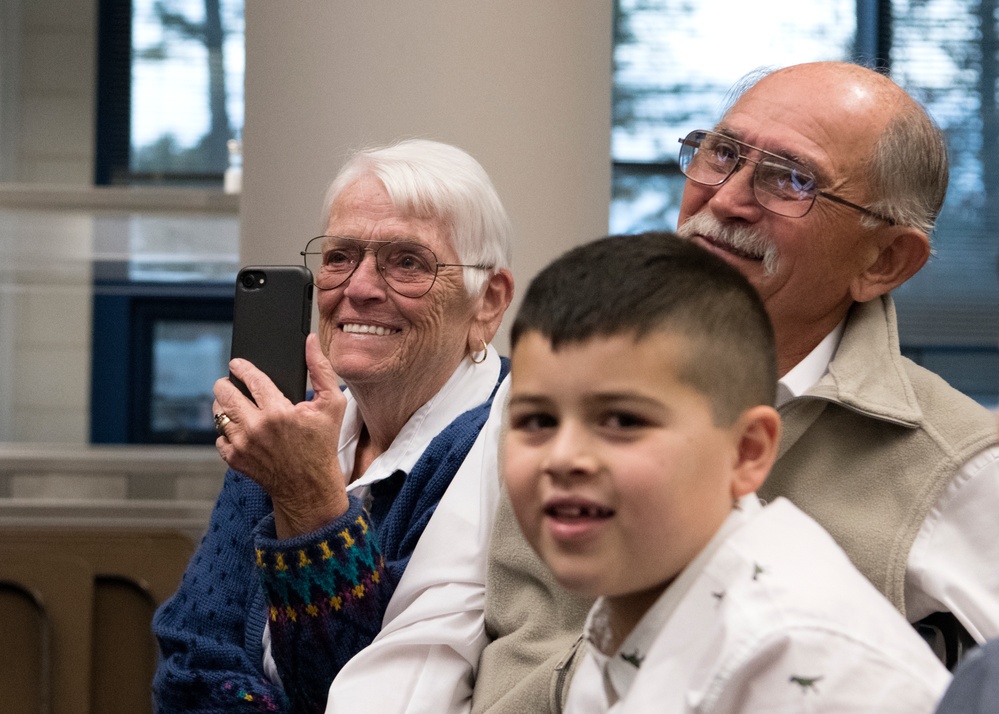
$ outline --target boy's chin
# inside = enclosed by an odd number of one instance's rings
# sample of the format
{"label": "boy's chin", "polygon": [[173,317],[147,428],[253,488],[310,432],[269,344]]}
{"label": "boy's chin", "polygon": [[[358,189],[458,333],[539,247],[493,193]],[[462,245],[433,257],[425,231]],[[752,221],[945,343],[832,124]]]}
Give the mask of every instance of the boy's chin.
{"label": "boy's chin", "polygon": [[595,598],[605,594],[608,587],[613,588],[614,583],[607,580],[611,577],[601,559],[576,553],[570,553],[540,539],[528,538],[531,547],[558,584],[564,589],[578,596]]}
{"label": "boy's chin", "polygon": [[559,585],[566,590],[576,595],[591,598],[595,598],[604,594],[607,586],[605,579],[600,577],[600,574],[591,574],[582,572],[577,568],[564,567],[559,569],[546,562],[548,568]]}

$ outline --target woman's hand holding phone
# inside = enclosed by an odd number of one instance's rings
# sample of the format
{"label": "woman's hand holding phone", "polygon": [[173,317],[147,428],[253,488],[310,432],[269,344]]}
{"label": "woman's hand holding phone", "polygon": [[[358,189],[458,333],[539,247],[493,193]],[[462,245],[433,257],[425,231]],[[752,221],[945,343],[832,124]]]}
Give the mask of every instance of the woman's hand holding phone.
{"label": "woman's hand holding phone", "polygon": [[263,372],[245,360],[235,359],[230,365],[233,374],[245,384],[254,399],[248,399],[226,378],[215,383],[216,412],[225,412],[231,420],[215,445],[229,466],[253,479],[271,496],[275,510],[275,525],[279,539],[314,531],[347,510],[346,478],[340,469],[338,455],[339,437],[346,401],[330,362],[322,352],[317,335],[311,333],[306,342],[306,360],[314,391],[313,399],[293,404]]}

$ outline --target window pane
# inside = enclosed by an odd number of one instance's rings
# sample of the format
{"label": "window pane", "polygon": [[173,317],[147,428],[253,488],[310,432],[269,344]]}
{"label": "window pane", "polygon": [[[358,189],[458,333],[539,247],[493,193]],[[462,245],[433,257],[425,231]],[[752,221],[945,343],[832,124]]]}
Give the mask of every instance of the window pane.
{"label": "window pane", "polygon": [[156,434],[172,434],[180,441],[187,433],[212,432],[214,428],[212,405],[214,401],[213,389],[215,381],[227,374],[232,325],[225,322],[160,320],[153,325],[152,384],[149,430]]}
{"label": "window pane", "polygon": [[227,140],[239,136],[243,121],[244,31],[243,0],[133,0],[131,134],[130,173],[135,177],[220,178],[228,163]]}
{"label": "window pane", "polygon": [[[721,0],[711,3],[690,3],[683,0],[619,0],[614,58],[612,157],[616,162],[651,162],[676,163],[677,139],[692,130],[712,127],[721,116],[729,89],[745,74],[757,68],[824,59],[842,59],[851,55],[854,46],[856,0],[836,0],[810,4],[808,12],[801,12],[801,1],[770,3],[767,13],[760,13],[758,5],[740,0]],[[617,216],[611,220],[617,226],[628,222]],[[627,211],[627,201],[615,210]]]}
{"label": "window pane", "polygon": [[[934,237],[935,254],[926,267],[896,292],[903,347],[946,358],[936,360],[939,371],[945,378],[987,404],[995,405],[999,384],[996,374],[997,315],[999,311],[999,240],[999,116],[996,112],[997,60],[995,2],[976,0],[893,0],[892,72],[895,79],[923,103],[947,136],[951,164],[949,189]],[[967,356],[963,369],[957,359],[963,349]]]}
{"label": "window pane", "polygon": [[652,167],[636,165],[615,165],[612,179],[614,188],[611,205],[610,228],[611,233],[631,233],[650,230],[673,229],[677,224],[680,201],[685,180],[675,163],[671,165],[659,165]]}

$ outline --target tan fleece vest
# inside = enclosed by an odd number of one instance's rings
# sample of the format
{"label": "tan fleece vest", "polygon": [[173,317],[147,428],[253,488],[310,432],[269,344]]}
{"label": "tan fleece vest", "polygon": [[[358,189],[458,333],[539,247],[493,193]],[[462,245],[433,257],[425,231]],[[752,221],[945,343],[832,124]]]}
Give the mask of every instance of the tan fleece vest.
{"label": "tan fleece vest", "polygon": [[551,704],[558,678],[553,673],[582,630],[592,599],[574,595],[560,587],[548,569],[529,545],[518,527],[507,493],[503,488],[492,535],[486,584],[485,624],[491,641],[481,653],[472,702],[472,714],[539,714],[557,711]]}
{"label": "tan fleece vest", "polygon": [[777,463],[759,495],[768,501],[783,494],[827,529],[861,571],[904,615],[904,578],[911,546],[926,516],[957,471],[974,454],[997,441],[995,416],[930,372],[900,356],[894,306],[889,296],[868,303],[855,305],[828,373],[805,395],[782,406],[783,432]]}

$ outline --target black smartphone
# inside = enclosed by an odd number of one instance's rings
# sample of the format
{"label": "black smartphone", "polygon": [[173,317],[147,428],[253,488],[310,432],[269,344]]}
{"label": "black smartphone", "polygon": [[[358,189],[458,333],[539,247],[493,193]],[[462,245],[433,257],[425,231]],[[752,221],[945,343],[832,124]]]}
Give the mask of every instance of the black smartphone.
{"label": "black smartphone", "polygon": [[[304,266],[289,265],[247,266],[239,271],[235,288],[231,358],[244,358],[268,376],[290,401],[297,403],[305,399],[307,374],[305,358],[305,342],[311,328],[313,289],[312,273]],[[244,384],[230,374],[229,378],[248,398],[252,397]]]}

